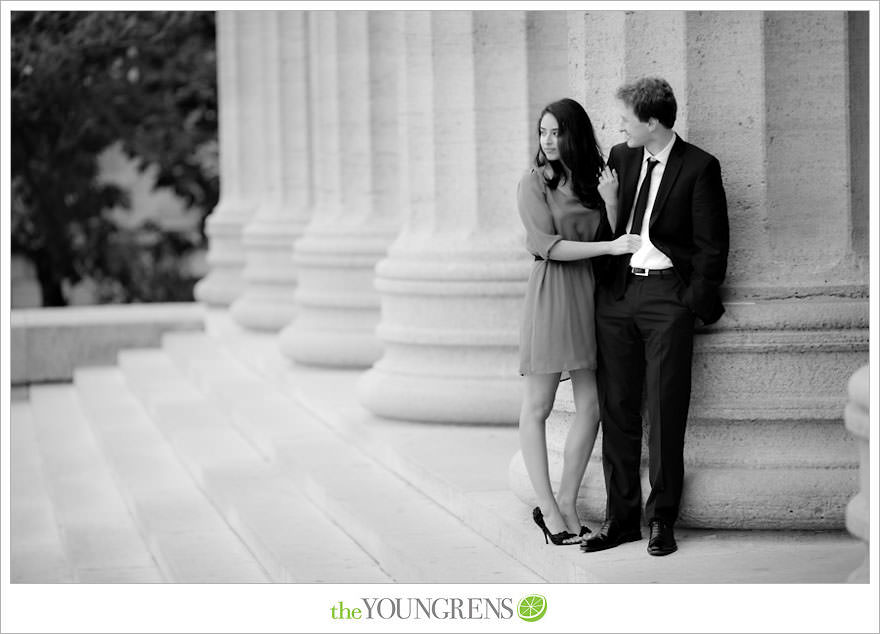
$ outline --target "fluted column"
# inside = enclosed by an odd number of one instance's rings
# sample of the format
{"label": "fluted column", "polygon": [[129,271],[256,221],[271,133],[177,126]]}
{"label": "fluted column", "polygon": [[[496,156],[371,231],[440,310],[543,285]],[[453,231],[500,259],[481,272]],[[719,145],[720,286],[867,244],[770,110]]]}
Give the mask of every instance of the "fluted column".
{"label": "fluted column", "polygon": [[[852,372],[867,361],[868,326],[867,271],[846,228],[867,214],[867,206],[852,205],[847,183],[867,166],[851,163],[848,142],[851,128],[868,124],[846,115],[859,100],[845,80],[849,70],[847,19],[844,12],[754,12],[734,17],[721,13],[689,13],[688,29],[700,42],[688,53],[691,139],[719,156],[730,201],[731,247],[725,317],[696,341],[690,438],[695,443],[717,437],[717,430],[744,440],[743,451],[704,460],[691,471],[690,508],[681,509],[685,520],[696,525],[714,522],[709,518],[723,511],[733,526],[843,528],[845,506],[857,487],[857,458],[853,440],[840,432],[839,416],[845,386]],[[718,98],[724,84],[737,89],[740,99]],[[769,454],[758,463],[764,471],[758,476],[747,456]],[[816,147],[822,147],[823,166],[806,157]],[[816,128],[816,134],[805,134],[805,128]],[[738,523],[733,509],[743,514]]]}
{"label": "fluted column", "polygon": [[[296,294],[297,317],[282,333],[281,346],[284,353],[299,363],[336,366],[367,367],[381,355],[381,345],[374,332],[379,319],[379,298],[373,286],[374,266],[384,255],[400,228],[399,167],[398,148],[402,141],[397,113],[397,83],[402,35],[400,12],[344,11],[325,17],[325,33],[331,29],[337,52],[331,55],[335,66],[326,70],[334,76],[323,88],[322,95],[334,90],[335,111],[320,116],[329,124],[320,130],[338,129],[337,147],[316,143],[315,153],[329,153],[321,169],[338,173],[338,196],[330,206],[320,202],[315,219],[294,247],[294,258],[301,276]],[[326,198],[337,196],[326,191],[328,174],[318,173]]]}
{"label": "fluted column", "polygon": [[565,97],[576,98],[583,104],[583,100],[569,93],[568,76],[568,50],[570,43],[565,36],[567,25],[567,13],[562,11],[526,11],[526,22],[528,115],[533,124],[525,127],[521,132],[525,139],[527,149],[537,151],[537,135],[538,115],[547,104]]}
{"label": "fluted column", "polygon": [[313,317],[311,325],[307,320],[317,309],[308,299],[318,297],[317,307],[321,305],[319,293],[322,285],[322,266],[326,263],[320,256],[321,241],[331,239],[340,213],[341,178],[339,167],[341,144],[339,125],[339,67],[337,43],[337,17],[334,11],[309,12],[308,28],[309,42],[309,120],[320,133],[313,138],[309,150],[309,156],[314,167],[311,178],[314,195],[314,211],[303,235],[293,244],[293,260],[298,272],[298,287],[293,299],[298,309],[294,320],[284,327],[279,338],[279,346],[286,356],[293,357],[292,351],[300,352],[305,344],[300,329],[312,330],[320,322],[320,313]]}
{"label": "fluted column", "polygon": [[262,78],[260,95],[263,111],[257,129],[252,131],[259,140],[262,159],[260,163],[264,184],[262,202],[251,221],[244,227],[243,240],[246,259],[243,275],[245,286],[243,293],[231,306],[231,315],[242,325],[255,329],[277,331],[291,321],[295,315],[294,298],[297,276],[292,257],[294,241],[303,235],[311,210],[309,183],[309,137],[312,132],[311,126],[300,123],[308,121],[307,33],[305,13],[300,11],[261,11]]}
{"label": "fluted column", "polygon": [[228,306],[243,290],[242,272],[245,260],[242,239],[243,228],[252,216],[259,202],[259,188],[254,188],[252,167],[253,144],[249,142],[250,132],[259,121],[258,85],[254,73],[260,71],[253,59],[259,60],[259,25],[253,11],[218,11],[217,16],[218,83],[220,162],[220,201],[206,221],[206,231],[209,241],[207,260],[210,270],[206,277],[197,283],[194,291],[196,299],[209,305]]}
{"label": "fluted column", "polygon": [[[368,409],[382,416],[407,420],[467,423],[516,423],[521,399],[521,380],[518,374],[518,329],[524,291],[530,265],[515,204],[515,186],[535,149],[529,145],[537,114],[529,110],[548,98],[528,100],[527,14],[520,12],[445,12],[407,13],[405,95],[408,151],[409,215],[404,229],[378,267],[376,285],[382,297],[382,319],[378,331],[386,349],[383,357],[362,378],[358,386],[359,399]],[[547,88],[553,99],[562,96],[558,83]]]}
{"label": "fluted column", "polygon": [[870,377],[869,366],[865,365],[854,373],[849,382],[848,389],[849,401],[845,409],[844,418],[846,428],[854,437],[858,445],[859,457],[859,492],[849,502],[846,509],[846,526],[850,533],[865,543],[865,558],[861,565],[849,576],[848,581],[852,583],[868,583],[870,564],[868,556],[870,536],[870,421],[869,413],[870,393]]}
{"label": "fluted column", "polygon": [[[726,314],[717,324],[699,331],[695,341],[692,399],[685,446],[686,478],[680,518],[681,525],[738,528],[843,528],[845,508],[858,483],[855,445],[839,424],[843,387],[851,373],[867,360],[868,322],[866,252],[851,227],[864,225],[867,209],[863,191],[849,192],[847,184],[864,189],[865,148],[849,143],[854,130],[868,125],[860,82],[846,82],[847,76],[864,76],[868,66],[857,51],[860,23],[842,12],[755,12],[689,12],[666,16],[669,28],[684,41],[662,70],[652,67],[652,39],[643,37],[644,13],[604,13],[587,17],[583,32],[600,33],[611,42],[588,42],[583,48],[594,54],[593,63],[583,63],[585,94],[594,93],[603,83],[612,95],[618,84],[648,73],[669,76],[680,104],[685,103],[675,127],[686,139],[715,154],[720,159],[729,208],[731,247],[725,293]],[[562,445],[574,411],[569,388],[564,385],[548,424],[551,472],[558,480],[562,462]],[[581,490],[582,510],[594,519],[603,517],[605,496],[599,441]],[[532,493],[519,454],[510,463],[511,488],[530,504]],[[613,127],[599,134],[605,148],[620,140]],[[643,493],[648,494],[647,465],[643,463]],[[614,103],[597,99],[601,111]],[[613,73],[622,72],[619,81],[607,83]],[[821,151],[822,161],[811,160],[814,151]]]}
{"label": "fluted column", "polygon": [[[663,76],[671,85],[676,95],[678,104],[678,118],[675,127],[679,134],[686,137],[688,124],[688,82],[684,64],[688,39],[684,11],[568,11],[567,16],[569,93],[583,104],[592,120],[600,146],[606,156],[611,147],[623,140],[619,131],[616,90],[627,79],[650,75]],[[664,33],[662,38],[656,37],[655,33]]]}
{"label": "fluted column", "polygon": [[568,11],[567,17],[568,51],[568,80],[571,96],[583,104],[592,121],[599,144],[605,156],[613,145],[620,142],[619,119],[617,115],[615,93],[617,87],[623,83],[625,75],[627,15],[623,11],[598,11],[594,12]]}

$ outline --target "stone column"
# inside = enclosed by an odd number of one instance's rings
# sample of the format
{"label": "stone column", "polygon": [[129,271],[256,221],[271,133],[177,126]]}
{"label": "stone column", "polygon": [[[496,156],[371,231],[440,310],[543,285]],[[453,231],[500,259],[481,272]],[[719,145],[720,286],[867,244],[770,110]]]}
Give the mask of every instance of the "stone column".
{"label": "stone column", "polygon": [[[527,131],[534,129],[536,114],[529,111],[526,17],[524,12],[440,12],[407,14],[406,80],[409,204],[408,223],[378,267],[376,285],[382,297],[382,320],[377,331],[385,346],[384,356],[362,377],[357,390],[364,406],[382,416],[407,420],[467,423],[517,423],[522,384],[518,372],[518,329],[524,291],[530,265],[516,208],[515,186],[536,148]],[[548,90],[556,99],[557,87]]]}
{"label": "stone column", "polygon": [[528,115],[531,124],[522,130],[528,149],[537,152],[537,119],[540,112],[547,104],[565,97],[575,98],[583,105],[583,100],[569,92],[568,71],[568,42],[565,37],[567,26],[567,14],[562,11],[527,11],[526,16],[526,24]]}
{"label": "stone column", "polygon": [[308,122],[308,42],[305,13],[300,11],[261,11],[262,80],[260,98],[263,110],[257,130],[251,131],[259,141],[264,187],[262,201],[253,218],[244,228],[243,237],[246,261],[243,273],[246,288],[231,307],[231,315],[242,325],[254,329],[278,331],[293,319],[296,272],[292,257],[294,241],[303,234],[311,209],[308,177],[310,166],[309,139],[312,129]]}
{"label": "stone column", "polygon": [[[869,49],[869,14],[865,11],[851,11],[847,13],[848,40],[850,107],[848,115],[852,123],[849,127],[850,163],[850,209],[855,211],[868,209],[869,173],[866,167],[869,163],[869,151],[870,135],[866,134],[863,126],[868,120],[870,78]],[[853,250],[857,258],[863,261],[863,267],[867,267],[870,235],[869,218],[868,213],[852,213],[850,226]]]}
{"label": "stone column", "polygon": [[677,11],[567,11],[569,90],[572,96],[583,104],[591,118],[601,147],[606,156],[611,147],[623,140],[619,130],[619,119],[615,94],[618,87],[627,80],[649,75],[662,76],[670,83],[677,97],[678,107],[677,131],[683,136],[687,135],[688,109],[687,80],[684,63],[687,50],[685,12]]}
{"label": "stone column", "polygon": [[621,11],[598,11],[594,12],[568,11],[567,16],[568,54],[568,76],[569,90],[573,98],[583,104],[592,121],[598,142],[605,156],[613,145],[620,142],[615,94],[617,86],[623,83],[625,76],[626,44],[625,36],[627,20],[626,13]]}
{"label": "stone column", "polygon": [[[724,318],[712,327],[701,329],[696,336],[692,401],[685,448],[686,482],[679,523],[686,526],[728,528],[843,528],[845,505],[857,489],[856,446],[839,425],[843,386],[852,372],[867,360],[868,320],[866,260],[851,228],[863,223],[868,211],[864,196],[849,193],[846,183],[865,183],[860,174],[867,164],[849,144],[850,126],[863,129],[868,121],[858,86],[847,86],[846,76],[865,70],[853,62],[853,21],[840,12],[687,12],[680,30],[687,42],[679,65],[664,74],[683,78],[684,91],[674,86],[679,102],[686,101],[687,120],[675,123],[682,136],[719,157],[728,198],[731,238]],[[636,29],[643,17],[637,12],[627,17],[603,15],[603,26],[613,23],[624,32],[602,31],[616,42],[625,42],[624,80],[646,74],[647,52],[628,49],[652,46]],[[548,424],[551,468],[558,476],[562,461],[561,448],[573,411],[569,388],[564,388]],[[604,515],[604,491],[598,442],[580,494],[585,515],[599,519]],[[518,455],[511,463],[511,488],[528,503],[533,495]],[[598,68],[604,82],[609,71],[601,56],[583,69]],[[814,148],[821,148],[822,162],[808,159]],[[649,491],[644,464],[643,493]],[[683,21],[670,15],[672,26]]]}
{"label": "stone column", "polygon": [[858,445],[860,468],[859,493],[849,501],[846,510],[846,526],[849,532],[866,544],[865,560],[849,577],[847,581],[853,583],[868,583],[870,566],[869,558],[870,522],[870,428],[869,405],[870,399],[869,366],[865,365],[853,374],[848,385],[849,402],[845,409],[844,417],[846,429],[854,436]]}
{"label": "stone column", "polygon": [[245,259],[242,243],[242,231],[258,204],[259,188],[255,188],[252,181],[253,144],[249,142],[250,132],[259,121],[258,85],[254,73],[258,71],[260,33],[257,12],[243,11],[218,11],[217,17],[218,85],[221,197],[217,206],[206,221],[206,230],[209,240],[208,262],[210,269],[208,275],[197,283],[194,293],[197,300],[209,305],[228,306],[243,290],[242,271]]}
{"label": "stone column", "polygon": [[[381,346],[374,332],[379,319],[379,298],[373,286],[374,266],[385,254],[400,227],[398,146],[403,143],[397,113],[397,70],[401,49],[401,12],[345,11],[326,17],[322,35],[333,29],[332,37],[337,51],[324,66],[333,76],[321,92],[335,102],[332,111],[318,117],[327,124],[318,130],[333,137],[327,147],[316,142],[316,155],[328,154],[319,169],[319,191],[325,190],[314,220],[293,249],[300,276],[295,299],[298,311],[296,319],[282,332],[282,351],[296,362],[319,365],[367,367],[381,355]],[[336,196],[328,190],[338,184],[339,198],[328,204]],[[320,46],[322,52],[329,48],[322,39]]]}
{"label": "stone column", "polygon": [[[298,287],[293,299],[298,310],[296,316],[280,333],[279,346],[286,356],[293,358],[293,353],[307,345],[299,331],[303,322],[313,311],[308,298],[315,297],[321,287],[323,277],[321,272],[324,261],[320,256],[323,241],[332,239],[335,226],[339,221],[341,184],[339,165],[341,148],[341,139],[339,127],[339,67],[337,43],[337,14],[331,11],[309,12],[308,28],[309,44],[309,120],[320,133],[320,138],[312,137],[308,155],[314,168],[310,176],[314,194],[314,211],[303,235],[293,244],[293,261],[298,273]],[[312,321],[320,322],[320,315]],[[304,328],[311,329],[307,322]]]}

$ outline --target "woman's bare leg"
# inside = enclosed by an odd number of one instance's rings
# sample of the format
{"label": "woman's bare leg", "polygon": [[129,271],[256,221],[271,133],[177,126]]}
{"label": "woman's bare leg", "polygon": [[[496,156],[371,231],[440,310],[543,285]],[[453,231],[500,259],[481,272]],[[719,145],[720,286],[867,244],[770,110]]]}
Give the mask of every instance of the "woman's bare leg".
{"label": "woman's bare leg", "polygon": [[575,416],[566,438],[562,476],[557,496],[557,505],[564,519],[568,531],[578,534],[580,530],[580,522],[576,508],[577,496],[597,435],[600,416],[595,371],[582,369],[571,371],[575,408]]}
{"label": "woman's bare leg", "polygon": [[554,497],[549,477],[546,438],[546,420],[552,410],[561,373],[544,374],[526,375],[523,401],[519,421],[519,433],[522,456],[548,530],[553,534],[566,530],[566,524]]}

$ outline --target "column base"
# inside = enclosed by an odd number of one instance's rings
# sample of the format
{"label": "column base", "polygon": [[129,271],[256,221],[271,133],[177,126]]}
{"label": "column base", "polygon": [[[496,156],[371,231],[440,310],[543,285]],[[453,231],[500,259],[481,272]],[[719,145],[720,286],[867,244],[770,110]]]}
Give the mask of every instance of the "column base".
{"label": "column base", "polygon": [[296,306],[293,299],[293,288],[281,288],[274,292],[270,289],[262,288],[248,288],[230,305],[230,313],[235,321],[246,328],[261,331],[278,332],[293,320],[296,314]]}
{"label": "column base", "polygon": [[518,420],[522,386],[519,378],[480,378],[437,376],[411,376],[375,367],[363,375],[358,382],[357,391],[360,402],[374,414],[387,418],[411,421],[464,424],[516,424]]}
{"label": "column base", "polygon": [[522,396],[522,382],[517,370],[519,329],[523,297],[531,263],[523,258],[521,250],[510,247],[500,247],[494,252],[481,251],[465,243],[456,250],[443,250],[444,245],[436,244],[418,251],[391,250],[388,258],[378,264],[376,284],[382,300],[382,321],[376,332],[385,345],[384,357],[361,380],[358,390],[359,399],[374,414],[399,420],[475,424],[517,425]]}
{"label": "column base", "polygon": [[[847,522],[847,504],[859,489],[858,445],[840,422],[846,400],[845,383],[854,370],[864,364],[868,352],[867,302],[849,300],[753,303],[730,306],[730,318],[696,336],[693,366],[693,388],[684,449],[685,483],[678,524],[689,528],[841,530]],[[575,415],[570,385],[562,384],[546,428],[551,480],[557,487],[562,467],[564,442]],[[586,517],[601,521],[605,511],[605,489],[602,468],[600,434],[581,488],[579,502]],[[510,488],[527,504],[534,504],[534,494],[519,453],[510,463]],[[644,416],[641,476],[643,499],[650,491],[647,475],[647,440],[650,421]]]}
{"label": "column base", "polygon": [[865,543],[865,557],[862,563],[846,580],[851,583],[868,583],[870,565],[868,560],[870,536],[870,432],[871,421],[869,416],[870,394],[870,375],[869,366],[865,365],[851,376],[848,387],[849,401],[844,411],[844,419],[845,427],[852,436],[858,445],[860,468],[860,492],[852,498],[846,508],[846,528],[852,535]]}
{"label": "column base", "polygon": [[372,328],[360,329],[349,329],[344,331],[326,330],[306,327],[295,321],[280,332],[279,347],[283,354],[294,362],[306,365],[343,368],[368,368],[383,354],[381,344],[375,336]]}
{"label": "column base", "polygon": [[239,298],[232,304],[230,312],[235,320],[242,326],[256,330],[277,332],[293,320],[296,313],[294,294],[297,288],[297,275],[292,255],[294,241],[303,234],[304,224],[299,218],[286,218],[279,202],[276,206],[268,205],[258,211],[253,221],[246,226],[243,232],[243,240],[246,264],[242,273],[245,289]]}
{"label": "column base", "polygon": [[[816,530],[836,530],[843,527],[845,506],[858,478],[857,469],[783,467],[779,468],[722,468],[686,465],[684,489],[677,526],[709,529]],[[598,524],[605,518],[606,496],[601,456],[597,453],[592,456],[578,496],[578,510],[581,517]],[[509,486],[526,506],[534,506],[537,502],[521,455],[518,451],[509,463]],[[555,459],[551,465],[551,481],[554,491],[558,490],[562,461]],[[646,463],[641,469],[642,509],[650,489]]]}
{"label": "column base", "polygon": [[847,583],[870,583],[870,567],[868,547],[866,543],[865,548],[865,558],[861,565],[848,576],[846,580]]}
{"label": "column base", "polygon": [[244,201],[235,199],[222,199],[207,220],[205,229],[209,240],[209,248],[207,259],[210,269],[209,273],[196,284],[194,291],[195,298],[206,305],[220,307],[229,306],[244,290],[243,270],[245,265],[245,255],[242,243],[242,230],[255,210]]}
{"label": "column base", "polygon": [[242,266],[228,268],[214,265],[206,277],[195,284],[194,295],[196,300],[209,306],[220,307],[227,307],[243,292],[245,287],[242,277]]}
{"label": "column base", "polygon": [[380,300],[374,288],[374,271],[376,264],[384,255],[393,235],[385,226],[335,229],[318,227],[309,229],[294,246],[293,263],[297,271],[297,289],[294,296],[298,315],[281,333],[280,350],[294,362],[309,365],[348,368],[367,368],[381,357],[383,346],[374,333],[380,317]]}

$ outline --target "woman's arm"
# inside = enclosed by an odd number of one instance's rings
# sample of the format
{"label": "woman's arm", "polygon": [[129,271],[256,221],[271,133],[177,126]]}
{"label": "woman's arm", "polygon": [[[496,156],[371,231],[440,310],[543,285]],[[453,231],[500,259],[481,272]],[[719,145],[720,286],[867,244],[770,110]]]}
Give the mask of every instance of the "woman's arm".
{"label": "woman's arm", "polygon": [[523,175],[517,187],[517,201],[519,214],[526,231],[526,245],[529,252],[542,259],[549,259],[549,250],[562,239],[556,229],[544,192],[543,178],[537,169],[533,168]]}
{"label": "woman's arm", "polygon": [[563,240],[554,226],[551,214],[542,190],[542,176],[532,169],[524,175],[517,188],[519,214],[526,230],[527,246],[532,254],[544,260],[571,261],[591,258],[609,254],[616,255],[635,252],[640,247],[641,241],[640,237],[632,234],[625,234],[616,240],[608,242],[586,242]]}
{"label": "woman's arm", "polygon": [[640,236],[633,234],[624,234],[615,240],[599,242],[586,242],[563,240],[558,241],[550,247],[547,259],[557,261],[571,261],[592,258],[605,255],[620,255],[628,253],[633,253],[639,249],[641,244]]}

